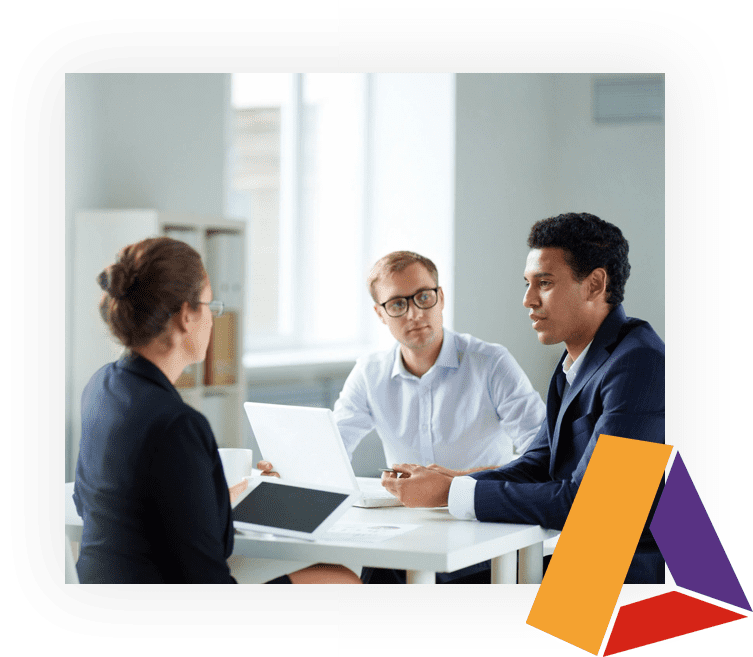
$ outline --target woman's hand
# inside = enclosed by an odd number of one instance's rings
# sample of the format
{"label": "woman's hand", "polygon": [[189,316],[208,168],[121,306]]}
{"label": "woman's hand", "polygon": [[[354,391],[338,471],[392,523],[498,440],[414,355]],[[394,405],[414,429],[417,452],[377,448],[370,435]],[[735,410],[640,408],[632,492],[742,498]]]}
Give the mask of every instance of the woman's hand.
{"label": "woman's hand", "polygon": [[256,466],[261,472],[261,476],[271,476],[280,477],[279,473],[275,472],[273,466],[270,462],[266,461],[259,461]]}
{"label": "woman's hand", "polygon": [[248,482],[245,478],[242,481],[235,485],[229,488],[231,506],[241,493],[245,491],[248,486]]}

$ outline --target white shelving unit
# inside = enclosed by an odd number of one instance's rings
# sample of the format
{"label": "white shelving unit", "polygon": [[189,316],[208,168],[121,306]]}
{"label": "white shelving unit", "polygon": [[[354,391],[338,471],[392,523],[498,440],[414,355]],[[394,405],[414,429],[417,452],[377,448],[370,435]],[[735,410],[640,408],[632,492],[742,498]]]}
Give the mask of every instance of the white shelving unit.
{"label": "white shelving unit", "polygon": [[[124,349],[111,335],[99,314],[98,306],[102,293],[96,281],[97,274],[114,261],[118,252],[125,246],[149,237],[165,235],[187,242],[199,252],[210,276],[214,298],[226,302],[226,311],[235,315],[234,337],[235,347],[234,372],[226,372],[226,377],[235,381],[230,384],[205,385],[204,362],[186,368],[178,384],[180,394],[186,402],[207,416],[218,443],[222,447],[243,447],[248,433],[242,406],[245,394],[244,370],[242,365],[245,264],[245,221],[147,209],[125,210],[81,210],[75,217],[73,295],[73,343],[71,416],[73,420],[73,443],[72,464],[77,461],[81,427],[81,395],[92,374],[103,365],[118,359]],[[194,383],[184,388],[180,384],[192,378]]]}

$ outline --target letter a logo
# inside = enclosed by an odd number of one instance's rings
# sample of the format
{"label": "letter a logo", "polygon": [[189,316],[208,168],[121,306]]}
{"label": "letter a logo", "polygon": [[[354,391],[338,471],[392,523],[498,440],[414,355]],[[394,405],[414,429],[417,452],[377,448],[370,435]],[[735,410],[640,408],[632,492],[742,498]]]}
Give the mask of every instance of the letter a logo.
{"label": "letter a logo", "polygon": [[[672,446],[603,435],[598,441],[528,619],[527,623],[593,654],[598,654],[672,450]],[[685,589],[749,611],[751,608],[682,460],[677,453],[649,528],[677,585]],[[605,656],[743,618],[745,616],[676,591],[621,607],[604,651]],[[578,591],[578,605],[573,604],[573,591]]]}

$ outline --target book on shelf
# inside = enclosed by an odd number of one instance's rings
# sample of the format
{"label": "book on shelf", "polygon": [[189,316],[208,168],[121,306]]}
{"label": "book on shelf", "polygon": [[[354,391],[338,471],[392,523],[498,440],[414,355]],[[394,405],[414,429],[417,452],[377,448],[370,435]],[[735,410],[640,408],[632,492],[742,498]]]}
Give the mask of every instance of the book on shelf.
{"label": "book on shelf", "polygon": [[186,367],[183,371],[180,376],[174,384],[176,388],[190,388],[195,387],[197,383],[196,366],[193,364]]}
{"label": "book on shelf", "polygon": [[237,383],[238,356],[237,351],[237,316],[235,312],[229,311],[214,319],[214,324],[204,365],[204,384],[208,386],[213,385],[232,385]]}

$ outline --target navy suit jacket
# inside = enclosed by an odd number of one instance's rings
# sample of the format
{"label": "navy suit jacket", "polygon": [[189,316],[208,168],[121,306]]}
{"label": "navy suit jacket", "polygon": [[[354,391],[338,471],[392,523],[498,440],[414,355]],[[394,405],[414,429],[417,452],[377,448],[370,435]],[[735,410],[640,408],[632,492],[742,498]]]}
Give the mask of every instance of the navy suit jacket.
{"label": "navy suit jacket", "polygon": [[[647,322],[627,317],[620,304],[612,310],[598,330],[572,385],[562,398],[559,393],[565,378],[561,366],[567,352],[562,356],[550,382],[547,400],[547,416],[531,446],[520,458],[500,468],[471,474],[477,480],[474,502],[478,520],[542,525],[547,528],[562,529],[599,436],[604,434],[664,444],[665,426],[665,390],[664,343]],[[648,528],[653,512],[652,508],[626,582],[663,582],[663,561]]]}
{"label": "navy suit jacket", "polygon": [[82,393],[82,433],[73,497],[83,521],[83,537],[77,569],[81,583],[234,583],[226,561],[233,549],[233,529],[228,489],[214,436],[205,417],[184,403],[174,386],[154,364],[138,355],[128,355],[96,372]]}

